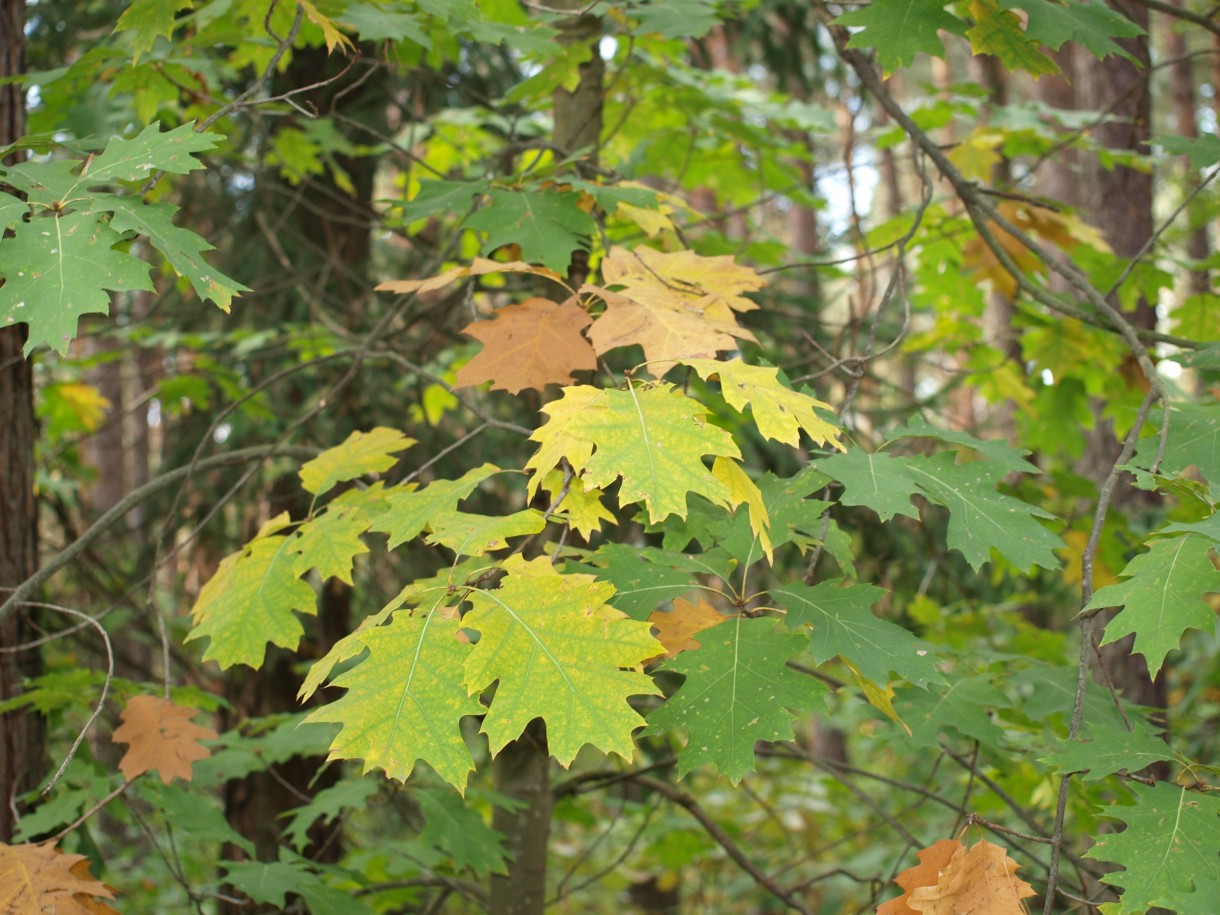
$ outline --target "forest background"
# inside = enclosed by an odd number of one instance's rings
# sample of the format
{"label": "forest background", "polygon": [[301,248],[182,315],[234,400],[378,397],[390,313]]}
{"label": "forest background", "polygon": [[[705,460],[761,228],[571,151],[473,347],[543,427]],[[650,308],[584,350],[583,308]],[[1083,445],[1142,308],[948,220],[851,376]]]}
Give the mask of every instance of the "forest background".
{"label": "forest background", "polygon": [[568,0],[0,0],[0,909],[15,912],[623,912],[1209,912],[1220,890],[1220,804],[1214,789],[1220,686],[1215,620],[1220,487],[1218,168],[1220,20],[1211,0],[969,0],[572,2]]}

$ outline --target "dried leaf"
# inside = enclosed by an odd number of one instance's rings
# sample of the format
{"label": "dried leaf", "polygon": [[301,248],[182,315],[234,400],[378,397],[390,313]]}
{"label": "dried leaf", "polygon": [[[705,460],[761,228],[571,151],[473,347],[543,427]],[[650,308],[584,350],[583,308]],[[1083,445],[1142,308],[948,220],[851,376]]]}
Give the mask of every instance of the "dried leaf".
{"label": "dried leaf", "polygon": [[217,737],[215,730],[192,723],[191,719],[197,714],[197,710],[177,705],[169,700],[155,696],[141,695],[129,700],[121,715],[124,723],[113,733],[113,742],[130,744],[119,765],[120,770],[128,780],[151,770],[157,770],[163,783],[168,784],[176,776],[186,781],[192,780],[192,762],[210,756],[210,750],[200,745],[198,741]]}
{"label": "dried leaf", "polygon": [[1031,886],[1014,875],[1019,865],[1009,857],[1004,847],[982,840],[968,850],[961,846],[954,852],[949,862],[940,872],[936,884],[917,887],[910,892],[909,908],[923,915],[1026,915],[1026,908],[1020,900],[1037,894]]}
{"label": "dried leaf", "polygon": [[499,308],[494,319],[470,324],[462,331],[484,343],[484,349],[457,372],[455,387],[465,387],[492,381],[492,389],[502,389],[514,394],[525,388],[542,389],[547,383],[569,383],[576,371],[596,369],[596,352],[581,332],[593,319],[572,299],[560,304],[547,299],[535,297]]}
{"label": "dried leaf", "polygon": [[469,266],[457,266],[434,277],[421,280],[400,280],[383,282],[375,290],[405,294],[414,293],[421,294],[441,289],[461,279],[493,273],[523,273],[542,276],[562,283],[562,277],[553,270],[519,261],[499,262],[477,256]]}
{"label": "dried leaf", "polygon": [[912,891],[920,887],[933,887],[937,885],[941,872],[949,863],[955,852],[964,849],[958,840],[940,840],[929,847],[918,851],[919,864],[906,869],[897,875],[895,882],[906,891],[901,896],[888,901],[878,908],[877,915],[917,915],[916,910],[912,909],[908,904]]}
{"label": "dried leaf", "polygon": [[51,843],[8,846],[0,844],[0,911],[14,915],[39,915],[52,911],[60,915],[87,915],[99,913],[117,915],[117,911],[99,899],[115,899],[115,891],[100,881],[93,879],[88,872],[89,861],[85,856],[63,854]]}
{"label": "dried leaf", "polygon": [[666,254],[642,246],[633,252],[614,247],[601,265],[605,285],[622,287],[618,293],[591,285],[581,289],[606,301],[607,309],[594,324],[588,336],[599,355],[618,347],[636,344],[643,346],[650,373],[660,378],[681,358],[715,357],[716,352],[738,348],[737,338],[754,340],[752,333],[736,324],[735,312],[752,310],[758,306],[742,294],[763,287],[764,281],[751,269],[737,265],[730,256],[705,258],[688,251]]}
{"label": "dried leaf", "polygon": [[673,658],[680,652],[699,648],[701,643],[691,636],[724,622],[728,619],[705,600],[700,599],[695,604],[680,598],[674,598],[672,612],[654,610],[647,619],[656,632],[656,637],[668,651],[662,657]]}

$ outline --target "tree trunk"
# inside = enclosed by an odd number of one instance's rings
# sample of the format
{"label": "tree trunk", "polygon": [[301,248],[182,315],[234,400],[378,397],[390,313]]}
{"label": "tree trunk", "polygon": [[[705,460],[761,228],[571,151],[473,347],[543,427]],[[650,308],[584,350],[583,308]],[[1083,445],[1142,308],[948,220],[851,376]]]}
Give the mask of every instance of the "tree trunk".
{"label": "tree trunk", "polygon": [[[0,589],[15,587],[35,573],[37,560],[37,510],[34,494],[34,449],[37,433],[33,410],[33,386],[32,363],[22,353],[27,333],[22,325],[0,328]],[[44,772],[45,728],[42,717],[32,710],[22,709],[0,716],[0,842],[10,842],[16,825],[14,815],[18,796],[36,786]],[[24,73],[25,0],[0,0],[0,78],[6,79]],[[38,649],[0,652],[0,701],[20,693],[22,680],[41,673],[41,655]],[[0,147],[16,141],[24,132],[24,86],[18,82],[0,83]],[[0,624],[0,647],[15,649],[34,638],[36,629],[29,609],[20,608]]]}

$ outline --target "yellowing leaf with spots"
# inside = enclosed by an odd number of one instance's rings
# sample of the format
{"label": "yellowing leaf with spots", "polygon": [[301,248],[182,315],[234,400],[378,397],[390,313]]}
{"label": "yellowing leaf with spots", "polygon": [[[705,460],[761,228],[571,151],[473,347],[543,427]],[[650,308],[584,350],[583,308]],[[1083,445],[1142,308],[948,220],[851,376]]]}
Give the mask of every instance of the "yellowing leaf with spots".
{"label": "yellowing leaf with spots", "polygon": [[601,521],[615,522],[614,516],[601,501],[602,491],[595,487],[586,490],[579,480],[573,479],[565,492],[563,490],[564,473],[554,469],[543,478],[541,485],[553,501],[563,493],[563,498],[555,512],[557,516],[566,520],[569,527],[587,539],[601,530]]}
{"label": "yellowing leaf with spots", "polygon": [[546,557],[528,561],[515,556],[503,564],[508,573],[496,590],[473,591],[468,595],[473,608],[463,619],[462,626],[480,632],[465,665],[465,685],[471,693],[497,687],[483,725],[493,755],[521,734],[533,718],[545,720],[549,749],[561,764],[567,766],[586,743],[629,759],[634,751],[632,732],[644,722],[628,701],[628,696],[660,693],[651,678],[634,668],[665,649],[651,636],[647,622],[625,619],[605,603],[616,592],[612,585],[585,574],[560,574]]}
{"label": "yellowing leaf with spots", "polygon": [[712,472],[715,477],[723,482],[729,491],[728,499],[730,504],[736,507],[744,503],[747,507],[751,528],[769,562],[773,560],[773,545],[769,535],[770,520],[762,494],[758,487],[750,478],[738,462],[717,456],[713,464]]}
{"label": "yellowing leaf with spots", "polygon": [[530,437],[542,445],[525,466],[536,473],[530,492],[536,491],[539,481],[565,458],[587,487],[604,488],[621,477],[620,504],[644,503],[651,522],[659,522],[673,513],[685,518],[687,494],[694,491],[717,505],[729,506],[729,488],[702,463],[705,455],[740,458],[740,452],[728,432],[706,422],[707,409],[666,383],[650,385],[631,384],[627,390],[607,390],[584,386],[563,388],[563,397],[542,408],[551,418]]}
{"label": "yellowing leaf with spots", "polygon": [[691,367],[706,381],[718,377],[725,402],[742,413],[748,405],[761,435],[796,447],[800,442],[799,432],[803,429],[815,443],[845,450],[839,439],[840,432],[832,423],[819,417],[816,410],[831,410],[829,405],[811,396],[791,390],[779,381],[777,368],[752,366],[739,359],[724,361],[709,359],[681,359],[682,363]]}
{"label": "yellowing leaf with spots", "polygon": [[299,471],[303,488],[315,495],[321,495],[339,483],[373,473],[385,472],[398,462],[396,454],[414,445],[415,441],[396,430],[384,427],[377,427],[367,432],[355,431],[341,444],[329,449],[303,465]]}

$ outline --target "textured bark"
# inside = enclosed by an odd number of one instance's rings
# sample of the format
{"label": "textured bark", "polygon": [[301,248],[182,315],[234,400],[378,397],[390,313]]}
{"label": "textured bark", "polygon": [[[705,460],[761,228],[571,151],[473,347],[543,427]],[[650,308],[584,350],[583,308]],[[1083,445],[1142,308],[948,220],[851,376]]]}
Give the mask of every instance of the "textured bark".
{"label": "textured bark", "polygon": [[[1173,62],[1170,67],[1170,92],[1176,130],[1183,137],[1194,139],[1199,136],[1197,112],[1198,97],[1189,46],[1184,32],[1170,28],[1166,37],[1167,56]],[[1201,261],[1208,257],[1210,247],[1203,201],[1196,200],[1196,205],[1188,209],[1190,230],[1186,240],[1186,253],[1192,260]],[[1189,270],[1187,294],[1202,294],[1210,291],[1210,274],[1206,267],[1197,267]],[[1194,172],[1188,171],[1192,178]]]}
{"label": "textured bark", "polygon": [[[37,511],[33,487],[36,428],[33,411],[33,381],[31,361],[24,356],[25,328],[20,325],[0,329],[0,588],[13,588],[35,572],[37,560]],[[43,719],[33,711],[22,709],[0,716],[0,842],[10,842],[15,826],[16,797],[36,786],[44,772],[45,730]],[[0,0],[0,79],[24,73],[24,0]],[[0,653],[0,701],[20,693],[22,679],[41,673],[41,655],[37,649]],[[18,83],[0,84],[0,146],[16,141],[24,132],[24,88]],[[29,611],[22,609],[0,623],[0,647],[18,647],[35,636],[35,624]]]}
{"label": "textured bark", "polygon": [[494,760],[493,773],[496,791],[524,805],[513,811],[497,805],[493,815],[493,828],[506,836],[505,847],[513,862],[507,875],[493,875],[490,882],[490,915],[540,915],[544,912],[546,899],[548,846],[554,800],[550,783],[550,759],[544,722],[536,718],[527,727],[521,737],[504,747]]}

